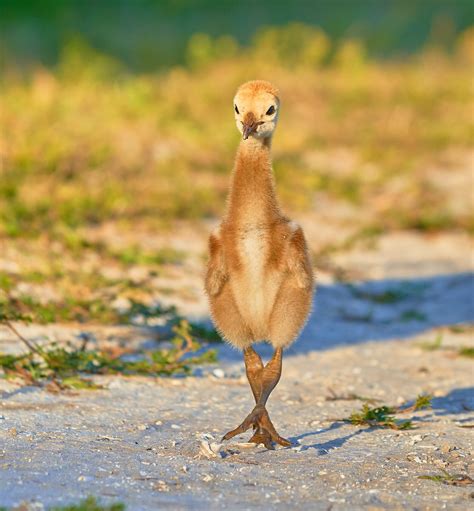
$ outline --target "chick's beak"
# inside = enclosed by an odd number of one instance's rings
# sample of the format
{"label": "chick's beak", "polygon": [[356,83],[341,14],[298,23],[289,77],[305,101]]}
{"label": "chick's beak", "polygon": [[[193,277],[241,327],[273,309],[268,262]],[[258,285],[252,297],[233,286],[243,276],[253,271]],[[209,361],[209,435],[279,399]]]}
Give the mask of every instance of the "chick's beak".
{"label": "chick's beak", "polygon": [[242,130],[244,140],[247,140],[250,135],[254,132],[255,132],[258,124],[257,125],[256,119],[253,113],[249,112],[245,115],[245,117],[243,123],[243,132]]}

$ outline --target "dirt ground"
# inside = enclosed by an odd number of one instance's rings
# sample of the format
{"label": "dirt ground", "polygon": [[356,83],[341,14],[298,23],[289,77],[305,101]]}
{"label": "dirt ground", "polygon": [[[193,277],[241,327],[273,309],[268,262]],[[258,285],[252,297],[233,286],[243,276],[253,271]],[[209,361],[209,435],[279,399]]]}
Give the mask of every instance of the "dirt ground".
{"label": "dirt ground", "polygon": [[[268,410],[279,432],[293,442],[293,447],[270,450],[246,444],[249,433],[221,445],[221,435],[241,422],[253,405],[240,354],[222,344],[217,365],[197,368],[191,377],[154,378],[140,377],[96,377],[107,389],[53,394],[37,387],[23,387],[0,379],[0,505],[10,507],[28,501],[34,509],[73,502],[92,494],[104,502],[123,501],[129,510],[183,509],[263,509],[354,510],[361,509],[466,510],[474,504],[474,486],[420,478],[426,476],[460,475],[474,477],[474,375],[472,358],[458,356],[458,347],[473,346],[473,280],[469,242],[462,237],[423,238],[402,234],[381,239],[377,249],[346,252],[335,261],[361,277],[351,285],[338,283],[321,273],[312,316],[300,338],[285,354],[282,380],[270,398]],[[414,429],[403,431],[352,425],[341,420],[362,407],[361,396],[377,400],[376,404],[399,405],[411,402],[421,393],[433,394],[432,408],[407,416],[413,419]],[[81,331],[79,326],[41,327],[32,325],[21,330],[29,336],[72,337]],[[205,317],[206,305],[202,295],[178,302],[181,309],[193,316]],[[144,329],[112,330],[136,343],[151,342]],[[0,352],[17,351],[19,345],[6,328],[0,331]],[[431,343],[441,334],[442,348],[426,350],[426,343]],[[183,269],[198,279],[199,263]],[[258,348],[264,358],[270,355],[270,347],[263,344]],[[388,292],[395,298],[388,303],[376,298]],[[97,329],[98,342],[110,331]]]}

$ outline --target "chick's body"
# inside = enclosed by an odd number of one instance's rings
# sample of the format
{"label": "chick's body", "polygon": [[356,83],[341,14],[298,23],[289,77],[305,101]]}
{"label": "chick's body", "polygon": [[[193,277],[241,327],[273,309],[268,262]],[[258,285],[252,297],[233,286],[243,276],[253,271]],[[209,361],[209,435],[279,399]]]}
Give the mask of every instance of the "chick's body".
{"label": "chick's body", "polygon": [[[264,404],[281,377],[282,350],[294,341],[305,322],[311,308],[313,287],[313,275],[305,239],[301,228],[282,214],[276,195],[271,162],[271,139],[278,119],[279,107],[278,93],[272,85],[263,81],[252,81],[240,87],[234,99],[234,108],[237,126],[243,137],[237,152],[228,199],[227,211],[218,229],[209,237],[209,257],[205,282],[213,321],[224,338],[236,347],[243,349],[247,375],[256,403],[255,408],[240,426],[224,435],[224,439],[229,439],[253,426],[255,431],[250,441],[263,444],[270,449],[273,441],[285,446],[290,445],[289,441],[279,436],[270,420]],[[276,348],[273,357],[265,366],[251,344],[263,340],[270,342]]]}
{"label": "chick's body", "polygon": [[[312,297],[313,277],[305,240],[301,228],[282,214],[276,195],[271,160],[271,138],[277,122],[279,110],[279,101],[276,89],[267,82],[255,81],[243,85],[238,91],[234,101],[237,126],[244,136],[237,152],[229,194],[227,211],[219,228],[211,237],[210,248],[211,256],[206,284],[213,321],[226,340],[242,349],[254,341],[266,340],[277,346],[285,347],[295,340],[309,313]],[[217,261],[222,279],[217,289],[212,289],[208,284]]]}

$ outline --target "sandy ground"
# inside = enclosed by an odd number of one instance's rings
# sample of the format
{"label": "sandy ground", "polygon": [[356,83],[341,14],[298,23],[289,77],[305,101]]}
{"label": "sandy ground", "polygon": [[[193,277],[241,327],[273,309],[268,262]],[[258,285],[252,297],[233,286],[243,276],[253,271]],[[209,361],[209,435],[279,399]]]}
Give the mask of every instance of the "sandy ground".
{"label": "sandy ground", "polygon": [[[105,502],[123,501],[129,510],[184,509],[287,509],[346,510],[369,509],[466,510],[474,504],[474,485],[455,486],[418,478],[425,475],[458,474],[474,476],[474,376],[472,359],[456,356],[455,347],[473,345],[473,328],[451,329],[447,326],[474,322],[473,281],[466,244],[458,239],[458,250],[450,250],[453,240],[417,240],[409,252],[399,237],[399,251],[393,251],[394,239],[383,240],[376,252],[341,255],[339,264],[362,272],[363,282],[351,286],[335,283],[322,276],[311,318],[300,339],[285,353],[283,378],[269,400],[269,412],[280,434],[292,440],[293,447],[271,451],[246,445],[249,433],[222,445],[221,435],[241,422],[253,405],[239,353],[221,345],[218,365],[196,369],[194,376],[183,378],[101,377],[107,389],[57,394],[0,380],[0,505],[13,506],[23,502],[36,502],[46,506],[70,503],[93,494]],[[433,408],[414,413],[414,430],[400,431],[355,426],[340,421],[363,404],[352,395],[367,396],[390,406],[413,401],[419,393],[433,393]],[[19,347],[8,331],[0,330],[0,351],[14,351]],[[121,333],[134,342],[147,342],[146,332],[126,328]],[[370,297],[392,290],[400,297],[391,303],[379,303]],[[198,296],[189,302],[189,314],[201,315],[206,305]],[[443,350],[425,351],[420,344],[433,340],[441,333]],[[80,330],[76,326],[48,331],[72,336]],[[24,331],[32,337],[46,330],[33,326]],[[272,353],[267,345],[258,348],[265,358]]]}

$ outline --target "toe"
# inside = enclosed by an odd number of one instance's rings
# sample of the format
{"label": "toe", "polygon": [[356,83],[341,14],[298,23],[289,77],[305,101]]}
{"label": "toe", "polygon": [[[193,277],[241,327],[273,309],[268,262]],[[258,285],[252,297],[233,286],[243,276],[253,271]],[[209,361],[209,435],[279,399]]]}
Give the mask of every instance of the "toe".
{"label": "toe", "polygon": [[273,440],[280,445],[285,446],[283,447],[288,447],[292,445],[292,443],[288,440],[284,438],[277,434],[277,437],[272,437]]}
{"label": "toe", "polygon": [[272,440],[282,446],[287,447],[292,446],[291,442],[284,438],[279,435],[272,423],[267,413],[262,416],[261,420],[261,424],[264,429],[267,430]]}
{"label": "toe", "polygon": [[272,440],[270,434],[264,429],[260,428],[259,427],[251,438],[250,437],[249,443],[262,444],[268,449],[273,449]]}
{"label": "toe", "polygon": [[236,428],[226,433],[222,439],[222,441],[227,440],[228,440],[239,434],[243,433],[249,429],[255,421],[254,418],[254,412],[251,413],[251,414],[247,416],[245,420]]}

